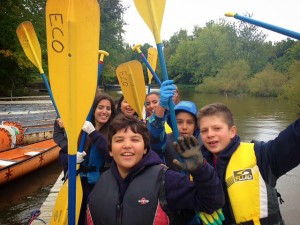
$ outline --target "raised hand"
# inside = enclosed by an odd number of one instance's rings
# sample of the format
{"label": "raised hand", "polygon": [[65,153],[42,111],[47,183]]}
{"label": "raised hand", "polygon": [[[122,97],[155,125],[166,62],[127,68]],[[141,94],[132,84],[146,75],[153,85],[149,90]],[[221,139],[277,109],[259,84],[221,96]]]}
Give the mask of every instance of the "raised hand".
{"label": "raised hand", "polygon": [[184,162],[180,162],[176,159],[173,160],[173,163],[180,169],[188,172],[192,172],[196,170],[197,168],[202,166],[204,162],[204,159],[200,149],[200,146],[197,139],[192,135],[188,135],[183,137],[181,135],[178,139],[178,143],[176,142],[173,143],[175,149],[182,158]]}
{"label": "raised hand", "polygon": [[159,104],[164,108],[168,108],[168,103],[169,99],[173,97],[175,93],[176,88],[173,80],[167,80],[163,82],[162,83],[160,89],[160,97]]}

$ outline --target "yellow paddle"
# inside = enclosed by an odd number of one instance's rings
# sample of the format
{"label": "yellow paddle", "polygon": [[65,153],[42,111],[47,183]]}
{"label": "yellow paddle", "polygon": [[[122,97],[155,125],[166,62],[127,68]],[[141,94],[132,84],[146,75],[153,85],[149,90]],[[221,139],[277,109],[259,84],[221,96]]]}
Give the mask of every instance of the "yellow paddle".
{"label": "yellow paddle", "polygon": [[[153,34],[157,45],[158,54],[161,68],[162,72],[163,80],[168,80],[168,75],[165,61],[163,51],[161,38],[160,33],[165,6],[166,0],[134,0],[134,3],[138,12]],[[179,135],[175,114],[174,105],[172,99],[169,99],[169,105],[168,103],[174,138],[176,141]],[[182,161],[182,159],[179,160]]]}
{"label": "yellow paddle", "polygon": [[[59,109],[60,115],[64,123],[68,139],[68,164],[69,168],[68,195],[63,191],[59,193],[53,212],[53,216],[51,220],[51,224],[65,224],[74,225],[79,217],[75,216],[76,206],[81,199],[76,204],[76,164],[77,142],[81,129],[91,107],[94,99],[97,82],[97,69],[99,42],[100,24],[100,11],[98,2],[95,0],[47,0],[46,9],[46,22],[47,40],[48,58],[50,81],[53,92],[54,98]],[[77,191],[81,191],[80,187]]]}
{"label": "yellow paddle", "polygon": [[[161,82],[155,72],[157,60],[157,50],[154,48],[150,47],[148,50],[148,57],[146,58],[140,48],[142,44],[138,44],[132,47],[133,52],[134,51],[137,51],[140,55],[143,61],[146,65],[147,66],[148,78],[148,84],[151,84],[153,76],[154,76],[155,80],[159,86],[161,86]],[[149,93],[149,90],[148,91]]]}
{"label": "yellow paddle", "polygon": [[[157,57],[158,53],[156,48],[152,47],[150,47],[149,46],[148,51],[147,59],[151,67],[155,72],[156,69],[157,61]],[[147,68],[148,79],[148,83],[150,87],[152,81],[153,75],[149,69],[150,68]]]}
{"label": "yellow paddle", "polygon": [[144,76],[142,66],[140,62],[136,60],[134,60],[119,65],[116,70],[116,74],[123,93],[124,97],[131,107],[136,111],[139,116],[140,119],[143,119],[143,108],[146,95]]}
{"label": "yellow paddle", "polygon": [[37,67],[39,71],[42,76],[43,80],[51,99],[54,107],[58,116],[59,118],[60,116],[57,107],[53,98],[52,92],[47,79],[45,75],[42,67],[42,63],[41,50],[39,42],[32,24],[30,21],[24,21],[18,26],[16,31],[18,38],[25,53],[29,60]]}

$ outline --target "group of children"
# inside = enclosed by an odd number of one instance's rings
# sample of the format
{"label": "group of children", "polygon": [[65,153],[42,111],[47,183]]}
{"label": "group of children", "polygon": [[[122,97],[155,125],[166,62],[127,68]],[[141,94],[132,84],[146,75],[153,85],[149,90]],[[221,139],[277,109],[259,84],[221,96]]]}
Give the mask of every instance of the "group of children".
{"label": "group of children", "polygon": [[[214,103],[204,106],[198,111],[196,105],[189,101],[177,101],[174,108],[179,135],[177,141],[167,124],[170,119],[168,105],[170,99],[176,96],[176,87],[172,81],[163,81],[159,92],[149,93],[146,98],[145,104],[148,118],[145,122],[137,118],[136,114],[124,98],[119,100],[117,108],[109,95],[101,93],[95,99],[93,106],[93,116],[91,122],[85,122],[82,130],[88,134],[88,139],[83,153],[78,153],[77,161],[80,165],[81,178],[86,189],[80,217],[78,224],[123,224],[201,224],[200,217],[203,224],[246,225],[284,225],[280,212],[275,184],[278,178],[300,164],[300,119],[298,119],[284,130],[273,140],[267,142],[257,141],[246,143],[240,141],[231,111],[223,103]],[[60,161],[67,171],[67,145],[63,145],[60,154]]]}

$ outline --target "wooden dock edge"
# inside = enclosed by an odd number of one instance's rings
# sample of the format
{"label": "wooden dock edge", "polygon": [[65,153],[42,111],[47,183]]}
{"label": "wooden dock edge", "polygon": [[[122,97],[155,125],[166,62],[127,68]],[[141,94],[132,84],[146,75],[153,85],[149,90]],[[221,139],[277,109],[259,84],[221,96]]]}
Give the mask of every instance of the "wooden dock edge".
{"label": "wooden dock edge", "polygon": [[[54,185],[50,191],[49,195],[43,203],[40,209],[41,213],[34,221],[32,221],[31,225],[45,225],[44,223],[45,222],[46,224],[49,225],[50,223],[51,218],[53,209],[59,192],[63,184],[62,177],[63,179],[63,171],[58,178]],[[42,221],[40,221],[43,220],[44,221],[43,223]],[[38,219],[42,219],[41,220],[38,220]]]}

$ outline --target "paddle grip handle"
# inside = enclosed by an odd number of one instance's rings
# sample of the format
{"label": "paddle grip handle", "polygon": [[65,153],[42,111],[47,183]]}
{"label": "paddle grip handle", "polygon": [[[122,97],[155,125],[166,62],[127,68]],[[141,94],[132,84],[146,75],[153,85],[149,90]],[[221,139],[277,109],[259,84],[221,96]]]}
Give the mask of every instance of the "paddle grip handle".
{"label": "paddle grip handle", "polygon": [[[177,140],[179,136],[179,134],[176,120],[174,108],[174,104],[172,100],[173,99],[169,99],[169,104],[168,102],[170,116],[171,118],[172,127],[175,140]],[[163,77],[163,81],[168,80],[168,77],[166,65],[162,48],[162,44],[157,44],[157,47],[159,58],[160,63]],[[181,158],[181,162],[183,161]]]}

